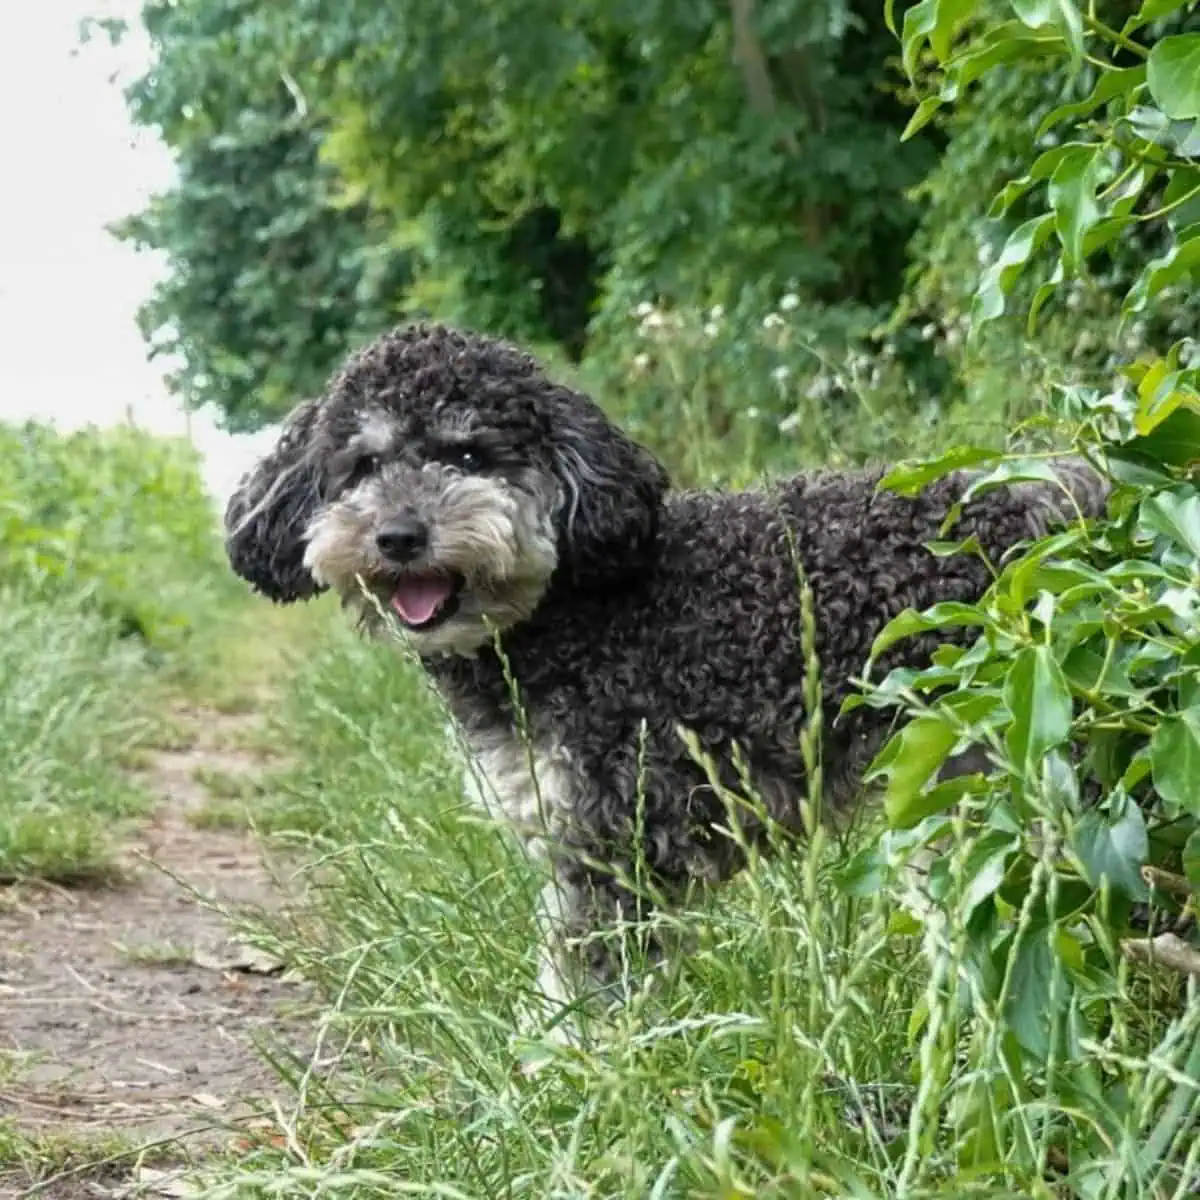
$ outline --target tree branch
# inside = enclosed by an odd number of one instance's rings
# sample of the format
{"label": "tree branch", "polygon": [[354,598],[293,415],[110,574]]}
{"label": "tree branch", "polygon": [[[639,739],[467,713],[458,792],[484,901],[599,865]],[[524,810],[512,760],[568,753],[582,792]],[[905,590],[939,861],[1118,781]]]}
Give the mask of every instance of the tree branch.
{"label": "tree branch", "polygon": [[[773,118],[777,109],[775,93],[766,56],[754,28],[754,12],[755,0],[730,0],[735,60],[740,67],[751,107],[764,118]],[[793,134],[789,131],[782,134],[789,152],[798,153],[799,146]]]}
{"label": "tree branch", "polygon": [[1182,974],[1188,974],[1200,978],[1200,952],[1173,933],[1163,933],[1151,939],[1126,939],[1122,941],[1121,948],[1126,957],[1133,961],[1163,966]]}

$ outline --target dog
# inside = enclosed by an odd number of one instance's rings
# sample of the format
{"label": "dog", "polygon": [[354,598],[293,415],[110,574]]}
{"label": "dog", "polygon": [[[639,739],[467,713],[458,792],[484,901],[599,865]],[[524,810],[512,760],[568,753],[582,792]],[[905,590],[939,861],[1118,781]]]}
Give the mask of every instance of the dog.
{"label": "dog", "polygon": [[[802,579],[809,593],[822,692],[824,807],[834,814],[854,808],[867,767],[889,734],[887,714],[863,705],[838,718],[880,630],[903,610],[978,600],[992,580],[987,565],[972,553],[937,557],[927,547],[972,476],[959,471],[910,498],[878,489],[883,470],[817,471],[744,492],[673,490],[661,461],[615,425],[589,397],[550,379],[535,359],[507,342],[431,323],[397,328],[349,357],[322,395],[295,408],[276,445],[241,481],[225,513],[227,553],[234,570],[267,598],[287,604],[332,588],[375,636],[399,624],[464,734],[496,809],[550,871],[542,902],[541,990],[555,1005],[578,995],[581,986],[611,987],[619,968],[611,938],[594,936],[676,902],[690,886],[728,880],[773,827],[802,834],[807,781],[799,745],[807,724],[808,667],[802,637]],[[953,536],[975,539],[991,561],[1072,516],[1102,511],[1104,479],[1077,462],[1062,469],[1064,484],[1030,483],[984,492],[964,505]],[[878,666],[923,665],[947,635],[909,638],[883,656]],[[741,840],[729,836],[726,792],[741,794],[751,784],[760,807],[743,818]],[[640,870],[653,887],[635,887]]]}

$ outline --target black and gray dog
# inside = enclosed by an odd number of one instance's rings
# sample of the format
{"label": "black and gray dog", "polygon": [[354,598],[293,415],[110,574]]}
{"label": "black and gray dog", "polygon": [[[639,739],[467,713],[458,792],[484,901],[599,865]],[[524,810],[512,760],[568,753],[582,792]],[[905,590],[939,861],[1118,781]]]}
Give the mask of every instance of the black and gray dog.
{"label": "black and gray dog", "polygon": [[[772,821],[797,830],[806,784],[798,744],[806,722],[798,560],[812,589],[824,708],[825,804],[846,810],[887,730],[888,714],[865,706],[835,720],[882,627],[905,608],[978,599],[991,580],[986,566],[970,554],[936,557],[926,546],[967,483],[965,473],[945,478],[911,500],[877,488],[881,470],[803,474],[760,492],[671,491],[665,468],[580,393],[550,381],[532,357],[505,343],[435,325],[398,328],[350,358],[322,397],[294,410],[275,448],[241,483],[225,514],[233,569],[269,598],[288,603],[333,588],[377,635],[399,622],[464,732],[499,810],[553,869],[543,902],[552,932],[543,957],[543,990],[562,1000],[562,972],[584,964],[595,983],[612,980],[615,962],[603,939],[589,938],[584,953],[563,952],[635,911],[628,880],[647,870],[660,896],[679,896],[691,881],[719,882],[738,870],[744,855],[722,829],[729,814],[678,732],[689,729],[736,792],[746,771]],[[1080,464],[1066,465],[1063,485],[1025,484],[984,493],[967,505],[953,536],[975,536],[991,560],[1077,511],[1093,515],[1104,505],[1105,484]],[[904,642],[880,665],[925,664],[934,643],[928,636]],[[516,682],[524,721],[519,723],[506,673]],[[762,826],[748,819],[746,836],[762,837]]]}

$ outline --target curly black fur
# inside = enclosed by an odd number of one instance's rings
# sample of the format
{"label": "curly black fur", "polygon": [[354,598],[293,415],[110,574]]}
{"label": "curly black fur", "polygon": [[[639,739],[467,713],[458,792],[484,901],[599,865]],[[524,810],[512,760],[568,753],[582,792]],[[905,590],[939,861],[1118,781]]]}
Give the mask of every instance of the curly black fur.
{"label": "curly black fur", "polygon": [[320,503],[321,459],[317,437],[319,402],[309,401],[297,407],[290,416],[274,449],[231,496],[225,514],[227,555],[235,572],[272,600],[283,603],[310,598],[322,591],[303,564],[304,548],[300,535]]}
{"label": "curly black fur", "polygon": [[[877,634],[899,612],[950,600],[974,602],[991,582],[986,567],[972,554],[937,558],[926,547],[968,481],[963,474],[944,479],[913,499],[876,489],[883,471],[820,472],[791,478],[764,492],[670,492],[662,464],[613,425],[590,399],[548,380],[533,359],[508,345],[444,328],[420,326],[395,331],[349,360],[320,406],[303,407],[279,447],[230,505],[231,520],[258,513],[229,539],[233,567],[267,594],[283,600],[313,594],[316,584],[302,575],[304,526],[322,502],[340,443],[369,410],[384,409],[409,430],[404,451],[423,463],[438,453],[427,441],[434,413],[470,416],[495,447],[488,469],[518,488],[551,479],[558,488],[558,565],[531,617],[505,630],[499,648],[518,684],[536,760],[548,770],[551,811],[530,838],[552,843],[550,852],[567,895],[565,927],[586,933],[637,907],[619,877],[640,857],[668,896],[694,880],[723,880],[742,864],[735,843],[718,830],[727,815],[678,735],[679,725],[692,730],[737,790],[730,754],[736,744],[773,819],[795,830],[806,780],[797,747],[806,721],[797,557],[814,595],[817,651],[823,681],[827,802],[844,808],[858,793],[863,770],[881,745],[889,716],[867,706],[836,719]],[[501,656],[486,644],[471,655],[431,654],[425,663],[471,741],[500,773],[525,760]],[[1024,484],[987,493],[967,505],[953,536],[974,536],[993,561],[1072,511],[1061,489]],[[1085,514],[1102,508],[1106,488],[1092,473],[1073,465],[1063,475]],[[902,643],[880,665],[925,664],[936,640],[930,635]],[[640,839],[634,829],[640,772],[644,822]],[[590,966],[604,978],[610,963],[594,949]]]}

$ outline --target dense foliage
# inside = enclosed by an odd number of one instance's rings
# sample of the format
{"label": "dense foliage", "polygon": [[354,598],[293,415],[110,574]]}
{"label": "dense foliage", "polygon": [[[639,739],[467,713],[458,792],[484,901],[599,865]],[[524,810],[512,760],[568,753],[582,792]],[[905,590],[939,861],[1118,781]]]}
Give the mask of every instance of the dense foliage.
{"label": "dense foliage", "polygon": [[[897,670],[851,701],[898,708],[906,720],[875,763],[891,832],[846,871],[845,886],[875,888],[884,863],[953,833],[956,852],[934,862],[928,881],[929,912],[920,933],[950,971],[940,983],[972,1030],[965,1076],[922,1080],[928,1102],[941,1087],[955,1087],[959,1154],[1006,1177],[1059,1177],[1072,1196],[1191,1194],[1196,1182],[1200,1018],[1193,991],[1154,1053],[1173,1064],[1178,1081],[1145,1110],[1132,1109],[1127,1095],[1137,1047],[1125,1026],[1131,959],[1200,978],[1195,916],[1200,883],[1200,367],[1195,341],[1181,337],[1158,357],[1123,363],[1108,387],[1064,386],[1042,419],[1016,435],[1016,455],[959,447],[942,459],[895,468],[884,485],[910,491],[965,463],[984,469],[973,490],[1057,478],[1046,451],[1066,440],[1113,480],[1107,516],[1046,538],[994,568],[995,583],[980,603],[904,613],[878,638],[874,653],[920,630],[962,628],[978,632],[975,642],[939,651],[927,670]],[[1092,63],[1096,75],[1087,99],[1049,112],[1042,128],[1070,130],[995,198],[996,212],[1027,198],[1029,208],[977,285],[971,312],[974,331],[1012,306],[1022,271],[1040,269],[1039,285],[1021,303],[1033,328],[1041,308],[1100,258],[1114,265],[1108,281],[1123,314],[1137,317],[1200,263],[1199,180],[1187,142],[1200,128],[1200,31],[1170,33],[1147,50],[1129,37],[1165,8],[1151,0],[1118,31],[1073,7],[1015,6],[1018,20],[972,23],[953,5],[926,0],[904,20],[902,39],[910,68],[928,42],[937,66],[914,125],[1001,62],[1037,55]],[[985,744],[993,764],[989,774],[938,783],[936,773],[956,745]],[[1034,1137],[1001,1150],[1004,1112],[1030,1096],[1046,1105]],[[1163,217],[1162,247],[1122,277],[1131,251],[1113,252],[1114,242]],[[919,1012],[923,1054],[944,1034]],[[977,553],[977,546],[946,543],[938,553]],[[983,1069],[1000,1055],[1009,1067],[1001,1078]]]}
{"label": "dense foliage", "polygon": [[178,182],[124,231],[169,256],[171,273],[142,316],[153,343],[180,356],[175,385],[191,403],[214,401],[239,425],[250,424],[312,390],[349,345],[406,312],[426,311],[551,347],[577,360],[593,339],[619,343],[634,306],[646,299],[693,305],[768,304],[789,290],[801,295],[817,330],[867,329],[896,299],[916,210],[905,194],[934,164],[934,143],[898,141],[906,116],[889,63],[890,39],[878,4],[788,1],[760,11],[752,0],[694,6],[588,3],[569,12],[493,0],[482,8],[440,3],[400,7],[361,2],[278,5],[259,0],[148,0],[141,15],[156,52],[150,72],[129,89],[134,118],[161,133],[181,164]]}

